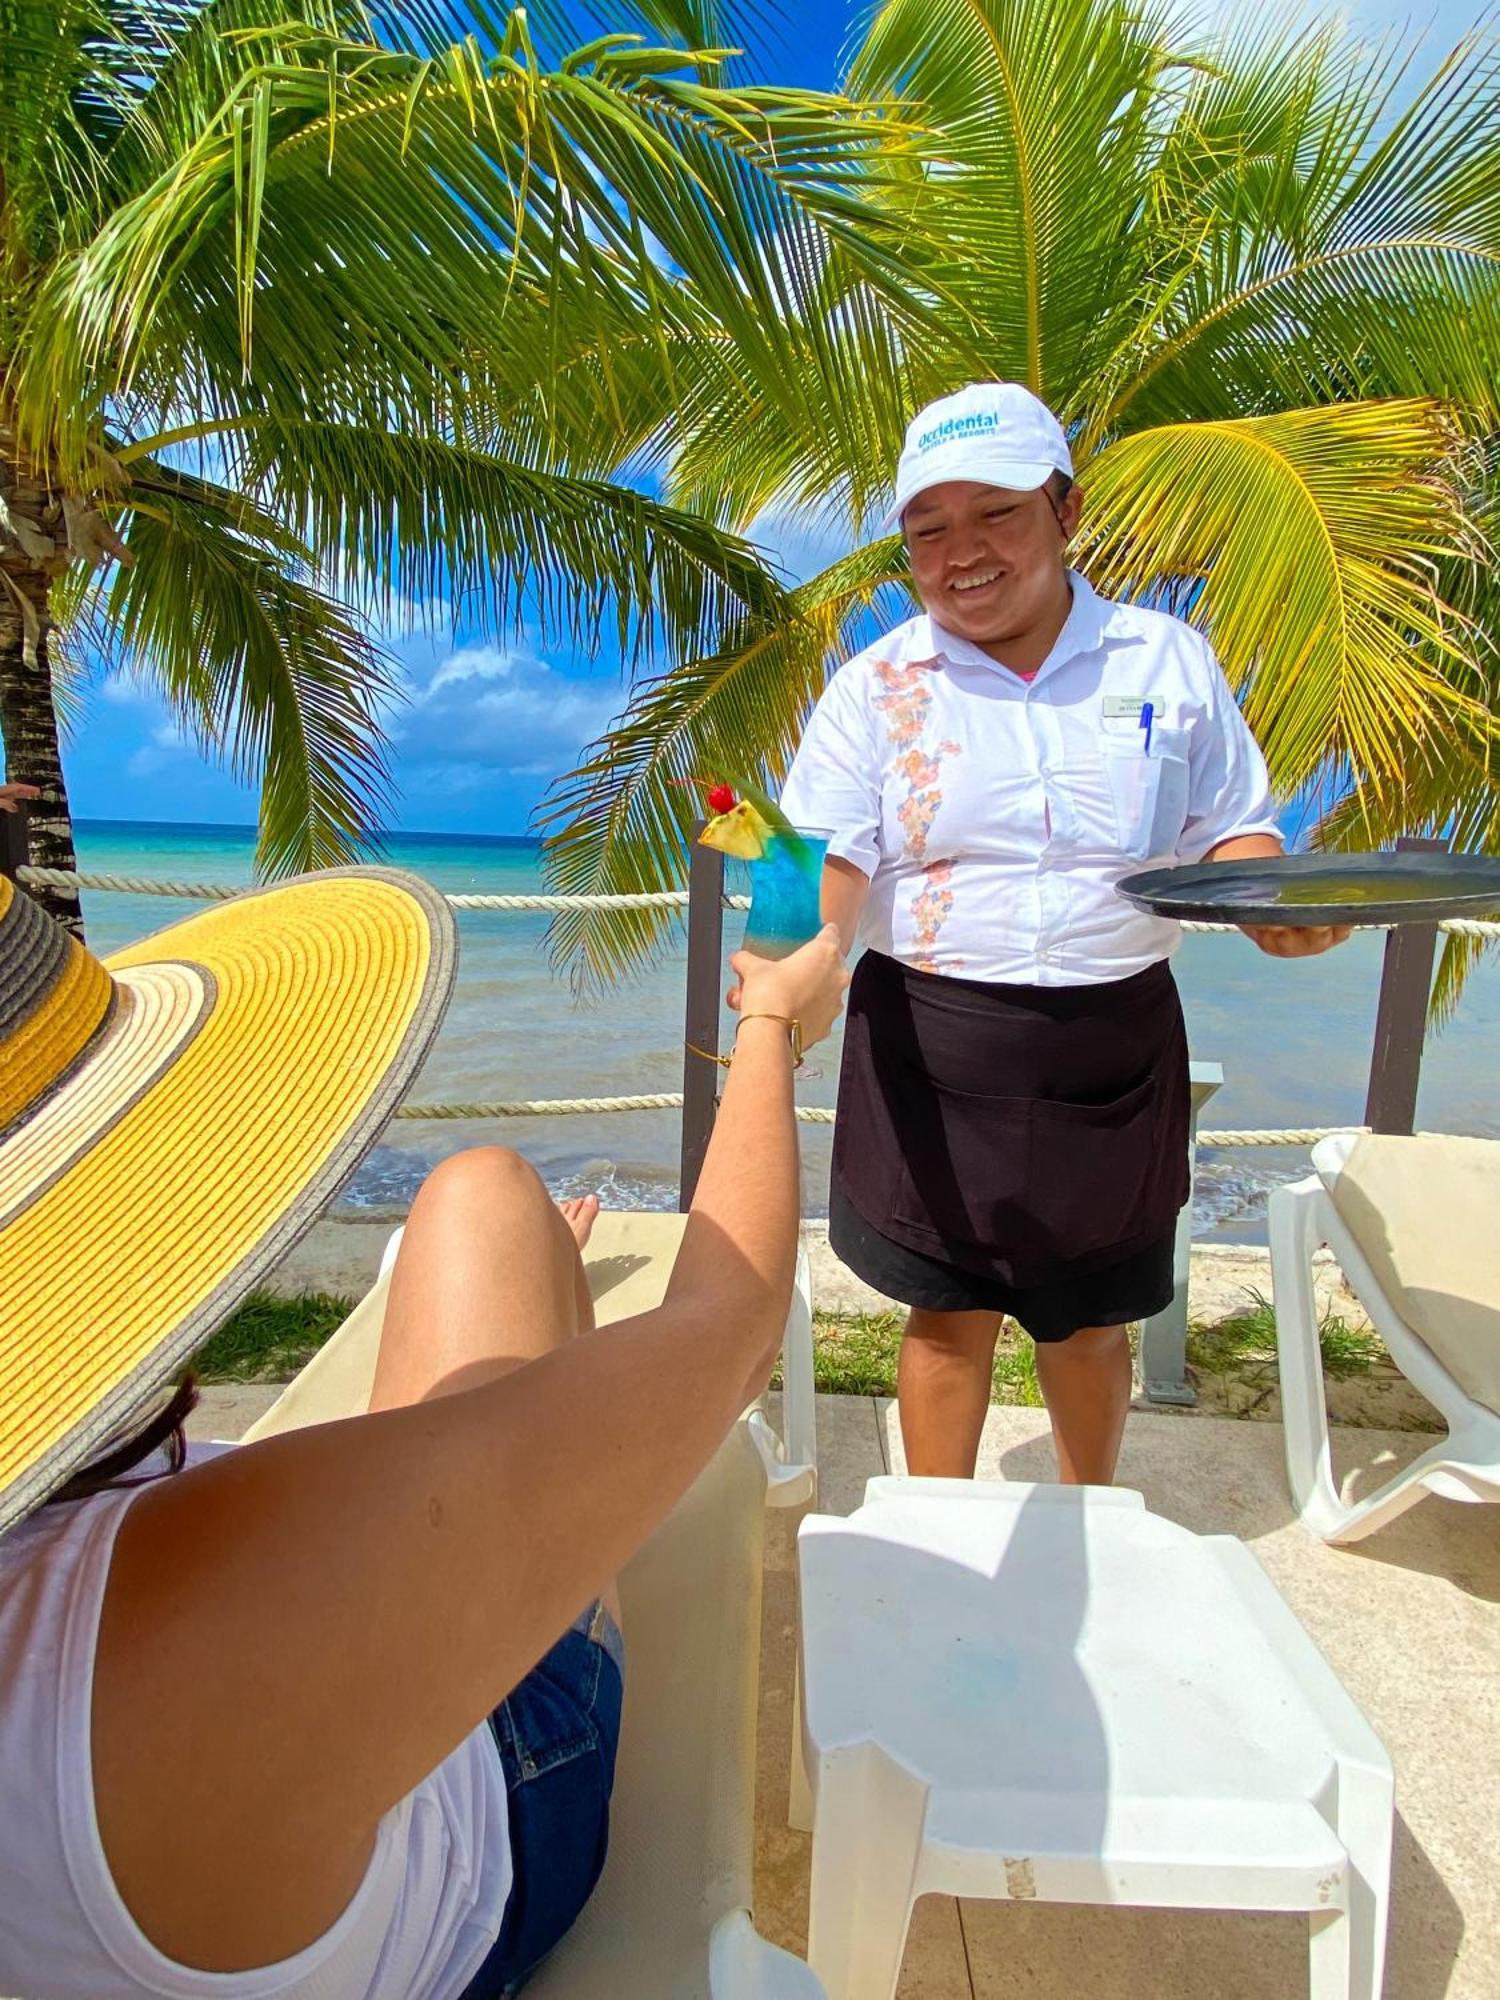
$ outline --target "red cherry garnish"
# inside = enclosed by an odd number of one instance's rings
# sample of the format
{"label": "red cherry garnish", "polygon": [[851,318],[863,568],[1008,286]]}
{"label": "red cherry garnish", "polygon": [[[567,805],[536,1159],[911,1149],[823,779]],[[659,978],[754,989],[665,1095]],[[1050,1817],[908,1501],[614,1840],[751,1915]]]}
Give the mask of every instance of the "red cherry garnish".
{"label": "red cherry garnish", "polygon": [[706,797],[707,804],[711,812],[717,815],[726,813],[732,810],[737,802],[733,789],[726,784],[720,783],[709,788]]}

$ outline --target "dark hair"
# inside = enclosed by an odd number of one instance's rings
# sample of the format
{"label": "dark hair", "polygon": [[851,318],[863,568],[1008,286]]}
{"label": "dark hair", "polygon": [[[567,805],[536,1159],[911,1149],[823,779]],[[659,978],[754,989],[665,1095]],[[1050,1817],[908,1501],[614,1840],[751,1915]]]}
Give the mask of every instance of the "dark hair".
{"label": "dark hair", "polygon": [[[82,1499],[110,1489],[142,1483],[182,1471],[186,1455],[185,1421],[200,1399],[194,1376],[188,1374],[175,1388],[167,1402],[139,1428],[77,1471],[49,1499],[47,1504]],[[132,1480],[126,1476],[158,1452],[164,1452],[168,1462],[160,1472],[147,1472]]]}
{"label": "dark hair", "polygon": [[1047,491],[1055,507],[1063,504],[1072,490],[1075,482],[1072,477],[1059,469],[1052,472],[1045,483]]}

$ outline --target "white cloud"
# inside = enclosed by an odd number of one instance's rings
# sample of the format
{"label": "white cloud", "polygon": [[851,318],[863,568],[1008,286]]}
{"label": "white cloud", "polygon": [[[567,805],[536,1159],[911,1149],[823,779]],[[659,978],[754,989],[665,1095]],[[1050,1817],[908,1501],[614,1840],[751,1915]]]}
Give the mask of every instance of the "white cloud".
{"label": "white cloud", "polygon": [[860,540],[842,509],[819,511],[778,501],[765,508],[750,526],[749,537],[795,582],[803,583],[852,551]]}
{"label": "white cloud", "polygon": [[130,756],[125,766],[127,778],[141,780],[156,777],[182,760],[196,756],[194,747],[177,724],[169,719],[152,728],[148,741]]}
{"label": "white cloud", "polygon": [[153,692],[127,673],[117,671],[111,673],[98,682],[96,691],[102,700],[112,706],[125,707],[153,704],[156,698]]}
{"label": "white cloud", "polygon": [[488,646],[461,649],[442,662],[429,684],[423,699],[432,699],[443,688],[473,681],[492,682],[509,681],[515,678],[518,664],[547,673],[552,671],[546,664],[523,653]]}
{"label": "white cloud", "polygon": [[[390,762],[397,787],[413,807],[449,801],[463,794],[481,802],[488,791],[531,799],[576,762],[583,748],[606,728],[623,704],[624,693],[613,674],[583,680],[555,667],[523,643],[453,646],[451,639],[413,647],[393,661],[393,688],[379,700],[379,717],[390,739]],[[195,737],[177,722],[154,691],[116,675],[99,685],[114,717],[109,729],[117,744],[115,771],[131,788],[185,784],[201,759]],[[432,812],[419,812],[417,823],[433,823]]]}
{"label": "white cloud", "polygon": [[387,644],[395,645],[405,640],[447,635],[452,629],[452,605],[442,596],[416,598],[394,591],[386,599],[377,583],[372,581],[354,600],[355,609],[365,618],[377,638]]}
{"label": "white cloud", "polygon": [[569,768],[585,745],[605,728],[621,706],[620,690],[607,682],[573,680],[523,648],[483,645],[460,648],[437,663],[427,677],[412,676],[408,685],[409,701],[390,723],[399,782],[412,796],[436,790],[474,791],[503,780],[549,778]]}

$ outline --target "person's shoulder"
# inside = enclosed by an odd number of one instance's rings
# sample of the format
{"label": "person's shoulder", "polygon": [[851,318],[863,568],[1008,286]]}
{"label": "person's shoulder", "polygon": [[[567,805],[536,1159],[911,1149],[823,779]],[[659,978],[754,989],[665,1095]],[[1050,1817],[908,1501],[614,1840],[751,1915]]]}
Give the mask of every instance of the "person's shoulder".
{"label": "person's shoulder", "polygon": [[829,679],[827,693],[838,690],[843,697],[862,697],[873,689],[883,685],[884,677],[893,667],[902,668],[931,653],[928,620],[922,616],[916,616],[894,627],[840,665]]}
{"label": "person's shoulder", "polygon": [[1153,607],[1100,598],[1106,637],[1138,644],[1154,659],[1167,661],[1191,675],[1212,675],[1217,664],[1210,644],[1196,628],[1179,617]]}

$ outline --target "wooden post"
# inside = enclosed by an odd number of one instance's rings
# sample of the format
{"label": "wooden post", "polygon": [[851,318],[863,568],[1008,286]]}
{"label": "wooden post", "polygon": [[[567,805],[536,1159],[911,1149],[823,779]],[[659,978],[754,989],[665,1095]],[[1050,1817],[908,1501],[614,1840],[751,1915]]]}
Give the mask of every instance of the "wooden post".
{"label": "wooden post", "polygon": [[690,857],[684,1047],[679,1209],[685,1212],[691,1204],[714,1123],[720,1074],[718,1063],[707,1058],[718,1055],[723,955],[723,911],[724,865],[722,853],[698,843],[701,821],[694,831]]}
{"label": "wooden post", "polygon": [[[1437,925],[1410,925],[1395,928],[1387,935],[1364,1122],[1376,1133],[1409,1134],[1414,1131],[1421,1063],[1438,937]],[[1449,843],[1443,840],[1404,838],[1397,842],[1397,852],[1445,852]]]}
{"label": "wooden post", "polygon": [[29,817],[26,803],[19,802],[14,812],[0,812],[0,874],[14,880],[19,869],[29,864]]}

